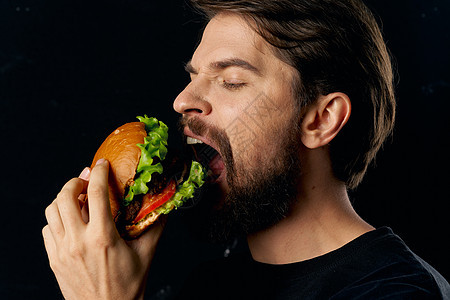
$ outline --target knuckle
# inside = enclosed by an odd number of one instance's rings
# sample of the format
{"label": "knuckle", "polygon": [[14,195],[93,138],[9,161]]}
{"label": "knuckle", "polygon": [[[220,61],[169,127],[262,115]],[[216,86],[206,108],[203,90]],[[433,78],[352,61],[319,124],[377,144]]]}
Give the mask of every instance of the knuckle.
{"label": "knuckle", "polygon": [[49,263],[50,267],[53,271],[55,273],[57,273],[59,269],[59,264],[53,259],[49,259]]}
{"label": "knuckle", "polygon": [[69,190],[66,188],[63,189],[57,194],[56,201],[59,202],[62,200],[63,200],[69,196]]}
{"label": "knuckle", "polygon": [[83,257],[83,252],[84,254],[83,247],[76,243],[70,243],[67,253],[70,258],[73,259],[77,259]]}
{"label": "knuckle", "polygon": [[57,197],[56,202],[59,204],[66,203],[64,202],[70,201],[74,198],[73,191],[68,189],[62,189],[64,190],[60,191]]}
{"label": "knuckle", "polygon": [[47,237],[49,230],[50,232],[49,226],[48,224],[46,225],[42,228],[41,233],[44,239]]}
{"label": "knuckle", "polygon": [[[45,216],[48,224],[54,224],[58,222],[58,217],[59,211],[58,213],[58,208],[54,202],[45,209]],[[48,225],[43,228],[43,233],[44,235],[44,230],[46,231],[50,231],[49,225]],[[53,227],[54,230],[58,228],[58,227],[54,228]],[[56,232],[54,233],[60,233],[58,232],[60,231]]]}
{"label": "knuckle", "polygon": [[84,260],[85,254],[86,254],[84,244],[80,241],[68,239],[63,239],[61,244],[54,258],[53,262],[51,261],[54,266],[54,268],[58,268],[60,265],[62,268],[66,268],[69,266],[74,266],[80,262]]}
{"label": "knuckle", "polygon": [[110,248],[114,246],[116,241],[115,242],[115,237],[111,234],[108,233],[101,230],[98,230],[96,234],[92,235],[91,246],[97,249],[101,249],[102,250]]}
{"label": "knuckle", "polygon": [[96,248],[102,249],[106,249],[111,247],[112,245],[113,247],[113,240],[108,237],[109,236],[103,236],[99,235],[95,237],[94,238],[93,242]]}
{"label": "knuckle", "polygon": [[51,204],[50,205],[46,207],[45,212],[45,214],[47,221],[51,218],[52,212],[53,208],[54,210],[54,205],[53,203]]}
{"label": "knuckle", "polygon": [[66,183],[58,194],[57,196],[57,200],[61,199],[72,198],[75,192],[75,191],[80,184],[82,184],[81,179],[77,178],[72,178],[71,180]]}
{"label": "knuckle", "polygon": [[56,262],[63,264],[69,261],[68,256],[69,258],[69,256],[66,251],[63,250],[65,249],[59,249],[55,258],[55,262],[54,260],[53,263],[54,265],[58,264]]}

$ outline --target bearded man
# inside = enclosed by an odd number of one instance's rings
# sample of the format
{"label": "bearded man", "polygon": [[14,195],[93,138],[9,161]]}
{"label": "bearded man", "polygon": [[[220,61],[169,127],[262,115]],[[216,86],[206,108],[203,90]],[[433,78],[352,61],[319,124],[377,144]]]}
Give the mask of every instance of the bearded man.
{"label": "bearded man", "polygon": [[[210,238],[221,240],[246,235],[250,253],[227,258],[201,267],[191,275],[180,295],[181,299],[361,299],[396,298],[442,299],[450,297],[450,286],[438,272],[417,256],[387,226],[376,229],[359,217],[352,207],[346,191],[358,185],[382,144],[392,132],[395,115],[393,76],[390,58],[377,23],[365,5],[359,0],[314,0],[248,1],[192,0],[193,4],[209,18],[200,43],[186,66],[192,80],[174,101],[174,109],[182,115],[181,126],[190,143],[198,144],[200,151],[215,152],[209,156],[214,185],[206,195],[202,215],[207,215],[205,227]],[[143,296],[146,276],[163,226],[155,226],[138,240],[128,243],[120,239],[109,213],[107,187],[108,162],[103,160],[91,171],[86,169],[80,177],[68,182],[58,197],[46,210],[48,225],[42,230],[50,262],[64,295],[69,298],[138,298]],[[89,208],[79,212],[78,195],[89,193]],[[92,222],[82,217],[88,213]]]}

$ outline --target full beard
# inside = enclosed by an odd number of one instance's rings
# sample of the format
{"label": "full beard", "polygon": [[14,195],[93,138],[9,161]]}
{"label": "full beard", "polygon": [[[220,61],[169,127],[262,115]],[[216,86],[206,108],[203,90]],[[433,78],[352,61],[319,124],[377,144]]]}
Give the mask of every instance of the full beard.
{"label": "full beard", "polygon": [[246,236],[271,227],[287,216],[297,195],[298,180],[301,170],[299,157],[300,141],[299,129],[295,126],[291,129],[273,133],[271,142],[278,145],[276,152],[269,157],[259,157],[257,167],[242,164],[243,160],[235,161],[229,140],[224,130],[208,126],[198,119],[195,118],[180,122],[188,127],[193,133],[200,135],[206,135],[217,144],[225,166],[229,190],[224,199],[217,185],[212,184],[206,187],[202,194],[202,199],[193,212],[192,220],[195,220],[195,231],[212,242],[224,243],[238,237]]}

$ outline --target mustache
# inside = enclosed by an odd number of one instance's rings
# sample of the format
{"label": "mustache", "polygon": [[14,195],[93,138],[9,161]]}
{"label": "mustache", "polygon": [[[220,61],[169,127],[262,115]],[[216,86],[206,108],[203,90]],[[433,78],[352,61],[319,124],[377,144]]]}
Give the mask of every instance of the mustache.
{"label": "mustache", "polygon": [[[183,116],[179,119],[178,126],[179,129],[182,133],[185,127],[186,127],[196,135],[202,136],[206,136],[212,127],[213,126],[209,126],[203,121],[197,117],[191,117]],[[220,129],[211,129],[214,131]]]}
{"label": "mustache", "polygon": [[212,125],[209,125],[198,117],[191,117],[183,116],[179,119],[178,126],[179,129],[182,133],[186,126],[190,131],[196,135],[206,137],[217,145],[218,149],[217,150],[221,156],[225,166],[229,175],[234,173],[234,165],[233,154],[229,138],[225,130]]}

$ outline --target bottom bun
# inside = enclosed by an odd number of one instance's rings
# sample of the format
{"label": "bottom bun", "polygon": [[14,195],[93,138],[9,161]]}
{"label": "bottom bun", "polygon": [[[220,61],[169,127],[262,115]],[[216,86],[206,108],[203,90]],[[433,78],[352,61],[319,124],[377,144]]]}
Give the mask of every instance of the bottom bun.
{"label": "bottom bun", "polygon": [[149,213],[144,219],[135,224],[131,225],[126,225],[125,228],[125,232],[123,233],[123,237],[129,239],[133,239],[138,237],[139,236],[155,222],[161,214],[154,212]]}

